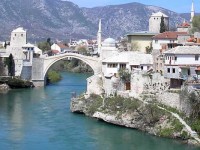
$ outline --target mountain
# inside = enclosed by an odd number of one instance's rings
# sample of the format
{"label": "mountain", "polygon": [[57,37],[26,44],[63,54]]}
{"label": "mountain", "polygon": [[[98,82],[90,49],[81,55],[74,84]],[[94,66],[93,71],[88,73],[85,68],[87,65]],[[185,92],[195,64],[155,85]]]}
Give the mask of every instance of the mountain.
{"label": "mountain", "polygon": [[160,11],[164,13],[170,17],[170,25],[171,29],[175,28],[176,24],[180,24],[184,19],[181,15],[172,11],[159,7],[146,5],[134,2],[135,3],[131,3],[120,5],[114,5],[103,7],[87,8],[83,8],[83,10],[85,17],[89,19],[92,23],[96,24],[98,20],[98,18],[102,18],[103,30],[107,33],[111,36],[120,36],[126,33],[140,31],[147,31],[148,29],[149,22],[148,22],[151,15],[156,12]]}
{"label": "mountain", "polygon": [[70,37],[79,38],[95,38],[98,28],[98,22],[99,18],[102,18],[102,31],[105,38],[109,36],[116,38],[130,32],[141,31],[148,30],[148,22],[150,15],[154,12],[161,11],[170,17],[170,22],[171,28],[184,20],[184,16],[180,14],[174,12],[160,7],[144,5],[139,3],[132,3],[120,5],[114,5],[102,7],[88,8],[81,8],[73,3],[68,1],[56,0],[0,0],[0,40],[9,39],[10,32],[17,27],[21,26],[28,30],[28,38],[33,41],[38,40],[50,38],[55,39],[69,39]]}
{"label": "mountain", "polygon": [[19,26],[23,26],[24,28],[28,30],[28,35],[30,39],[46,39],[49,37],[56,39],[63,39],[70,35],[75,37],[82,38],[86,35],[90,37],[94,35],[96,29],[92,23],[85,18],[82,11],[78,6],[71,2],[66,1],[54,0],[0,0],[0,23],[1,21],[0,27],[1,39],[8,36],[13,29]]}

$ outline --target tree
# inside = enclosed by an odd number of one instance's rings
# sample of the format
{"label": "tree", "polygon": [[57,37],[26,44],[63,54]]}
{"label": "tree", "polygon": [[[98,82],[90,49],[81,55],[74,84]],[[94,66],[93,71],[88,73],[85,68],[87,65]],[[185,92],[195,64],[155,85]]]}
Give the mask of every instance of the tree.
{"label": "tree", "polygon": [[165,27],[164,17],[162,15],[161,19],[160,28],[160,33],[162,33],[166,31],[166,25]]}
{"label": "tree", "polygon": [[76,49],[78,50],[78,52],[84,55],[87,53],[87,47],[83,45],[80,45],[79,47],[78,45]]}
{"label": "tree", "polygon": [[151,54],[153,49],[152,44],[152,43],[151,41],[150,46],[144,47],[146,48],[146,52],[147,54]]}
{"label": "tree", "polygon": [[200,32],[200,16],[194,16],[193,20],[192,21],[192,27],[191,31],[192,33],[196,32]]}
{"label": "tree", "polygon": [[43,42],[38,43],[38,48],[39,48],[43,51],[47,51],[51,49],[51,47],[47,41]]}
{"label": "tree", "polygon": [[13,56],[11,53],[7,59],[6,59],[5,63],[8,67],[8,74],[11,76],[15,76],[15,63],[13,57]]}

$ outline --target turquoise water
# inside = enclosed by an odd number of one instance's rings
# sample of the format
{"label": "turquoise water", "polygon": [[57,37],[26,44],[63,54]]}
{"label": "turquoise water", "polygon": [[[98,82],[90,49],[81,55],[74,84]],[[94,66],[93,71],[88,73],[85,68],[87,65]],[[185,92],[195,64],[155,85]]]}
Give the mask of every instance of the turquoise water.
{"label": "turquoise water", "polygon": [[6,94],[0,94],[0,150],[197,150],[197,148],[182,144],[178,141],[169,139],[160,138],[135,130],[112,125],[78,114],[71,113],[69,109],[71,93],[75,91],[80,94],[86,90],[86,79],[89,75],[69,73],[62,73],[63,80],[56,84],[48,86],[44,88],[24,89],[10,91]]}

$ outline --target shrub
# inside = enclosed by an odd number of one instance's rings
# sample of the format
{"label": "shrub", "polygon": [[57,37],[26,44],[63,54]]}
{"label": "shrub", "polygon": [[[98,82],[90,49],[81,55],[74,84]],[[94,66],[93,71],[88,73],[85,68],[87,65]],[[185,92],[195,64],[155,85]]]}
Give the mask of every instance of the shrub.
{"label": "shrub", "polygon": [[48,78],[50,81],[50,83],[54,83],[60,81],[61,80],[61,76],[58,72],[54,71],[50,71],[52,70],[48,71],[48,75],[47,73]]}
{"label": "shrub", "polygon": [[172,137],[174,132],[175,131],[171,128],[163,128],[165,129],[161,129],[160,134],[160,136],[165,137]]}

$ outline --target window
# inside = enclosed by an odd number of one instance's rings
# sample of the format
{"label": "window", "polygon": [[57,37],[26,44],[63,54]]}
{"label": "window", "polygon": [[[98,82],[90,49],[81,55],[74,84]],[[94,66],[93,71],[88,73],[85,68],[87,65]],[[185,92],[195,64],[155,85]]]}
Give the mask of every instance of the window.
{"label": "window", "polygon": [[21,37],[23,37],[23,34],[21,34]]}
{"label": "window", "polygon": [[143,70],[143,66],[141,66],[141,70]]}
{"label": "window", "polygon": [[126,64],[120,64],[120,69],[126,69]]}
{"label": "window", "polygon": [[167,72],[170,73],[170,68],[167,68]]}
{"label": "window", "polygon": [[190,69],[188,69],[188,75],[192,74],[190,73]]}
{"label": "window", "polygon": [[177,56],[175,56],[175,61],[177,61]]}
{"label": "window", "polygon": [[108,64],[107,67],[110,68],[116,68],[117,66],[117,64]]}
{"label": "window", "polygon": [[155,40],[155,43],[158,43],[158,40]]}
{"label": "window", "polygon": [[175,73],[175,68],[174,69],[173,67],[172,72]]}
{"label": "window", "polygon": [[199,55],[195,55],[195,61],[198,61],[199,59]]}

